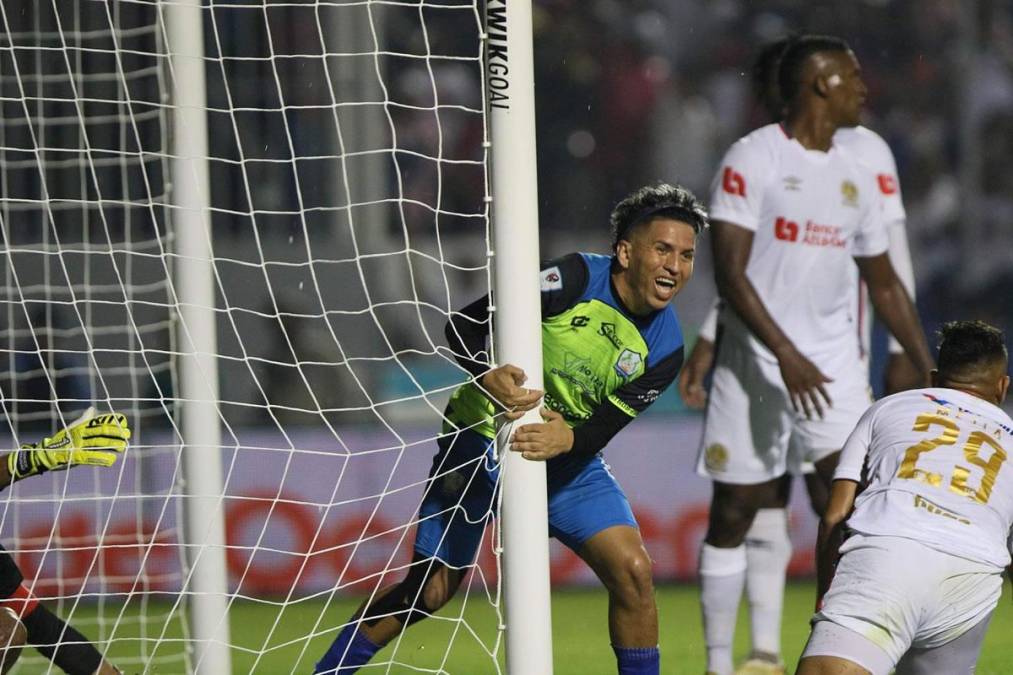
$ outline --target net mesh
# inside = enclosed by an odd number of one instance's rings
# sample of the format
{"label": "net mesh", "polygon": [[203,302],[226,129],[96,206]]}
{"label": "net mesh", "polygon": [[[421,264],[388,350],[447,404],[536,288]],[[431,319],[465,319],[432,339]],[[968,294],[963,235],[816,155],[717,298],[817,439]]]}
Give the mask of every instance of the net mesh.
{"label": "net mesh", "polygon": [[[473,2],[216,2],[203,4],[210,184],[208,211],[214,254],[216,364],[219,372],[226,549],[227,570],[234,672],[307,672],[358,603],[404,573],[427,474],[449,394],[469,376],[456,365],[442,333],[454,311],[489,290],[488,200],[479,7]],[[0,265],[6,283],[0,293],[0,390],[9,445],[36,440],[62,427],[88,406],[127,413],[135,434],[127,455],[111,469],[82,468],[27,479],[0,493],[0,535],[33,590],[125,670],[192,671],[194,640],[186,616],[191,596],[187,550],[194,545],[181,526],[187,499],[182,473],[177,328],[181,301],[175,279],[178,238],[203,235],[174,226],[173,185],[194,176],[171,175],[173,159],[193,152],[173,146],[172,125],[175,46],[166,18],[174,2],[44,0],[21,7],[0,6]],[[405,667],[424,672],[461,668],[499,671],[501,618],[494,542],[488,536],[457,603],[440,614],[425,653],[401,639],[376,658],[383,668]],[[49,662],[26,651],[18,672],[43,672]]]}

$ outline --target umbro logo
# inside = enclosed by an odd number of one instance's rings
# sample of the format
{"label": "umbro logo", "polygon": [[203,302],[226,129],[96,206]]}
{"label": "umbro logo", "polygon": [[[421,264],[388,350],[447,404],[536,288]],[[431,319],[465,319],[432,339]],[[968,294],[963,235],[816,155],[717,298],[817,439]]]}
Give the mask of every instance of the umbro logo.
{"label": "umbro logo", "polygon": [[784,186],[785,190],[793,191],[797,191],[801,190],[802,179],[796,176],[786,176],[782,179]]}

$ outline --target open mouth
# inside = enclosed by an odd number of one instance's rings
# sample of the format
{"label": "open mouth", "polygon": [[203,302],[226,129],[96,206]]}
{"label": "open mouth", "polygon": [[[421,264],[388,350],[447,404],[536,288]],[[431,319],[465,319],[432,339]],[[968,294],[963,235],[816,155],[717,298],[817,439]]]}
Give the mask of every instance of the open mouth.
{"label": "open mouth", "polygon": [[655,284],[662,289],[666,291],[670,291],[675,289],[677,284],[675,280],[667,278],[660,277],[655,279]]}

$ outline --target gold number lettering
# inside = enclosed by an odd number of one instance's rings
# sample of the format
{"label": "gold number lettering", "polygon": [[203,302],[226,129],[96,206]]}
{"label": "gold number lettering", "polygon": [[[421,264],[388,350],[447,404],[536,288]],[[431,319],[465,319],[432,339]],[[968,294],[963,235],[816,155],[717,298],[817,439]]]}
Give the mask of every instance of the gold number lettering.
{"label": "gold number lettering", "polygon": [[[953,492],[970,497],[983,504],[988,502],[999,470],[1006,459],[1007,455],[1003,448],[992,438],[981,431],[975,431],[969,437],[964,447],[965,457],[969,463],[982,469],[984,474],[977,490],[966,485],[969,469],[959,466],[955,467],[950,487]],[[988,460],[981,459],[980,451],[983,444],[991,447],[992,453]]]}
{"label": "gold number lettering", "polygon": [[916,419],[913,430],[921,432],[927,431],[933,425],[943,426],[944,430],[943,434],[935,438],[923,440],[907,449],[897,474],[899,478],[917,480],[933,486],[941,486],[942,478],[941,474],[927,471],[916,468],[916,464],[920,455],[933,450],[942,445],[954,445],[959,435],[959,427],[950,419],[939,415],[921,414]]}
{"label": "gold number lettering", "polygon": [[[967,462],[983,470],[981,482],[977,489],[967,485],[971,469],[958,465],[954,467],[949,489],[957,494],[973,499],[983,504],[988,502],[1000,469],[1007,458],[1007,454],[997,441],[982,431],[973,431],[962,449]],[[923,440],[907,448],[897,474],[898,478],[916,480],[934,486],[941,486],[943,478],[941,474],[917,468],[917,463],[920,455],[934,450],[939,447],[956,443],[960,434],[960,429],[954,421],[944,416],[935,414],[921,414],[916,419],[913,431],[926,432],[933,425],[944,427],[943,433],[937,437]],[[982,445],[990,446],[992,452],[988,459],[981,458]]]}

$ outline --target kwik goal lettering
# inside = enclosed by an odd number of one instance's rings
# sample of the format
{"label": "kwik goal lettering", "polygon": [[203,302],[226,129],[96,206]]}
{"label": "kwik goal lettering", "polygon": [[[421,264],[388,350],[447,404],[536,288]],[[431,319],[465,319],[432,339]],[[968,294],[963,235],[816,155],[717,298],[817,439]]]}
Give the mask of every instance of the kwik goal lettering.
{"label": "kwik goal lettering", "polygon": [[487,51],[487,63],[490,106],[496,108],[509,109],[509,82],[508,77],[509,71],[507,49],[507,27],[506,0],[489,0],[487,11],[487,26],[488,30]]}

